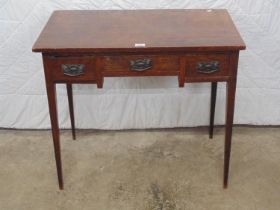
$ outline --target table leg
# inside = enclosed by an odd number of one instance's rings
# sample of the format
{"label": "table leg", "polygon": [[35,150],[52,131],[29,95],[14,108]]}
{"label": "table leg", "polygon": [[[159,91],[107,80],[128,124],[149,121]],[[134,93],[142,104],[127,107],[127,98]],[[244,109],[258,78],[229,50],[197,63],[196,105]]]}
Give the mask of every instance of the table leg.
{"label": "table leg", "polygon": [[212,139],[213,137],[214,122],[215,110],[216,101],[217,87],[217,82],[212,82],[211,85],[211,97],[210,118],[209,134],[209,138]]}
{"label": "table leg", "polygon": [[227,93],[226,112],[226,116],[225,135],[224,156],[224,188],[227,188],[228,183],[229,165],[230,161],[231,145],[232,133],[232,129],[234,113],[235,92],[236,90],[236,79],[234,79],[227,82]]}
{"label": "table leg", "polygon": [[71,123],[72,135],[73,140],[75,140],[76,139],[75,128],[74,110],[73,105],[73,99],[72,84],[70,83],[68,83],[66,84],[67,88],[67,94],[68,98],[69,110]]}
{"label": "table leg", "polygon": [[46,86],[47,87],[47,91],[49,108],[50,117],[51,123],[52,133],[54,148],[55,157],[56,163],[58,180],[60,189],[63,189],[63,180],[62,169],[61,158],[60,147],[59,130],[58,119],[57,115],[56,100],[56,87],[54,83],[49,82]]}

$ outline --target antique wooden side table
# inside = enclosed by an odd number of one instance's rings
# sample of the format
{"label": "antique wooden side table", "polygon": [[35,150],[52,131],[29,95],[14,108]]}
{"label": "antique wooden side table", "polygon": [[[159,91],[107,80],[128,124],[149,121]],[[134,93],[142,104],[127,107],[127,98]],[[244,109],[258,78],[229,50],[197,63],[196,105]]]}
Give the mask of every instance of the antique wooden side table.
{"label": "antique wooden side table", "polygon": [[75,139],[75,132],[72,87],[72,83],[90,83],[97,84],[98,89],[103,87],[103,77],[138,76],[177,76],[180,88],[187,82],[211,82],[211,103],[209,135],[212,139],[213,130],[217,82],[226,82],[227,86],[226,107],[225,138],[224,165],[224,187],[227,187],[228,179],[235,97],[239,50],[245,50],[245,45],[227,11],[220,10],[132,10],[94,11],[90,10],[82,11],[54,11],[33,47],[33,52],[42,52],[45,76],[56,164],[60,190],[63,189],[63,181],[60,148],[59,129],[56,102],[56,83],[65,83],[67,88],[73,138]]}

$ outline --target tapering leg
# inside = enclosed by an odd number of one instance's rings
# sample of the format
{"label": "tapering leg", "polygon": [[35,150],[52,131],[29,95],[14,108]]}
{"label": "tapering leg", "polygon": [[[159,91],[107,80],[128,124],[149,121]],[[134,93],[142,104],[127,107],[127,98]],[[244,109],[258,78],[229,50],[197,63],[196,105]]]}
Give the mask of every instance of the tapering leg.
{"label": "tapering leg", "polygon": [[212,139],[213,137],[214,122],[215,112],[216,99],[217,89],[217,82],[212,82],[211,85],[211,100],[210,104],[211,102],[210,113],[210,119],[209,134],[209,138]]}
{"label": "tapering leg", "polygon": [[232,133],[232,129],[234,113],[235,94],[236,88],[236,81],[235,79],[227,82],[227,94],[226,113],[226,117],[225,134],[224,163],[224,188],[227,188],[228,183],[229,165],[230,161],[231,145]]}
{"label": "tapering leg", "polygon": [[63,181],[62,168],[61,159],[60,148],[59,129],[58,120],[56,104],[56,87],[54,83],[49,82],[46,86],[47,87],[47,91],[49,108],[50,117],[51,123],[52,133],[54,148],[55,157],[56,163],[57,171],[59,186],[60,189],[63,189]]}
{"label": "tapering leg", "polygon": [[74,110],[73,103],[73,99],[72,84],[70,83],[65,84],[67,85],[67,89],[68,101],[69,106],[70,118],[71,122],[72,136],[74,140],[76,139],[75,128]]}

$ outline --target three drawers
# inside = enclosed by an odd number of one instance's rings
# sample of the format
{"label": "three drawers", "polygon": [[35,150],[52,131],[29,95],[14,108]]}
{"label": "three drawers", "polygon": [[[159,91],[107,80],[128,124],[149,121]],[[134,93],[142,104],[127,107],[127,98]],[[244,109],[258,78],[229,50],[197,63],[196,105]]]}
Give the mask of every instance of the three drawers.
{"label": "three drawers", "polygon": [[179,76],[180,86],[183,86],[185,82],[222,81],[226,81],[231,74],[229,66],[230,66],[230,55],[221,53],[188,53],[190,54],[166,55],[127,55],[95,56],[81,56],[59,57],[54,57],[50,56],[46,58],[46,62],[49,68],[45,68],[50,71],[51,79],[56,82],[88,82],[97,83],[98,87],[102,87],[103,81],[103,77],[108,76]]}

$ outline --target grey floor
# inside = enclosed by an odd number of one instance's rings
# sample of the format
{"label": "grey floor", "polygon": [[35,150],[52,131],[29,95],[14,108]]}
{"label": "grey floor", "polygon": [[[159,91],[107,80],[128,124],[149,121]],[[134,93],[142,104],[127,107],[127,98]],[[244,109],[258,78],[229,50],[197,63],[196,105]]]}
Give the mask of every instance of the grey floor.
{"label": "grey floor", "polygon": [[7,210],[38,210],[42,209],[51,210],[78,210],[82,209],[101,210],[235,210],[280,210],[280,128],[272,128],[234,127],[229,188],[225,190],[222,188],[223,154],[223,128],[216,128],[213,140],[208,140],[207,128],[118,131],[77,130],[77,141],[72,141],[70,130],[62,131],[61,136],[63,167],[65,188],[62,192],[58,189],[51,137],[50,131],[34,131],[0,130],[0,209]]}

